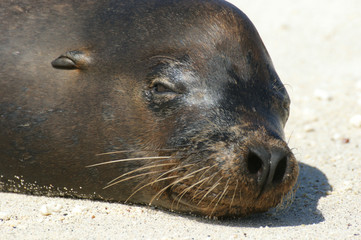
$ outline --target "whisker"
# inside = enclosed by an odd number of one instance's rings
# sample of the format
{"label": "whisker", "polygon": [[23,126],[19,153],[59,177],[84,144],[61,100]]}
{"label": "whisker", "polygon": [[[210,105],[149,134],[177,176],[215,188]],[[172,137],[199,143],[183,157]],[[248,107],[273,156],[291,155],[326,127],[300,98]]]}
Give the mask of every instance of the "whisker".
{"label": "whisker", "polygon": [[115,185],[128,180],[143,176],[151,174],[153,174],[158,173],[163,171],[152,171],[154,172],[149,172],[136,175],[132,176],[129,177],[115,182],[109,183],[111,184],[107,183],[109,184],[102,189],[105,189]]}
{"label": "whisker", "polygon": [[212,216],[214,211],[218,205],[219,203],[226,194],[225,194],[229,186],[228,184],[230,179],[228,179],[226,185],[226,186],[223,192],[222,193],[222,194],[213,208],[211,213],[210,216]]}
{"label": "whisker", "polygon": [[232,198],[230,205],[230,210],[232,207],[232,206],[236,193],[238,185],[238,178],[236,184],[236,185]]}
{"label": "whisker", "polygon": [[208,117],[204,119],[216,129],[218,130],[218,132],[222,133],[222,131],[220,127],[216,124],[213,122],[208,118]]}
{"label": "whisker", "polygon": [[160,159],[168,159],[172,157],[170,156],[160,156],[158,157],[145,157],[133,158],[121,159],[108,161],[91,165],[85,166],[88,168],[98,166],[109,164],[120,162],[133,161],[145,160]]}
{"label": "whisker", "polygon": [[180,181],[185,180],[182,178],[185,178],[189,176],[194,175],[194,174],[204,170],[208,168],[209,168],[209,166],[205,166],[207,167],[204,167],[200,169],[194,171],[186,175],[180,179],[178,180]]}
{"label": "whisker", "polygon": [[[201,191],[198,193],[199,188],[205,183],[203,182],[207,182],[210,178],[210,176],[208,177],[206,177],[202,180],[200,181],[203,181],[201,185],[199,186],[198,187],[193,195],[192,200],[193,200],[200,194],[204,191],[205,191],[205,189]],[[205,188],[208,189],[210,188]]]}
{"label": "whisker", "polygon": [[160,175],[156,180],[162,177],[167,174],[183,168],[187,168],[187,167],[195,165],[196,164],[189,164],[181,166],[180,166],[172,169]]}
{"label": "whisker", "polygon": [[[213,202],[223,193],[221,192],[219,192],[212,200],[208,205],[207,208],[208,209]],[[213,211],[212,212],[213,214]],[[211,217],[211,214],[210,215]]]}
{"label": "whisker", "polygon": [[282,211],[288,208],[293,202],[294,201],[296,192],[299,187],[299,185],[295,186],[287,193],[285,195],[284,193],[280,202],[275,208],[276,212]]}
{"label": "whisker", "polygon": [[[211,182],[210,181],[221,171],[219,169],[219,171],[215,173],[208,177],[209,178],[208,181],[205,182]],[[204,182],[199,186],[198,187],[196,191],[195,191],[193,199],[194,198],[195,198],[198,194],[198,193],[197,193],[204,183],[206,183]],[[202,190],[199,194],[201,193],[203,193],[201,192],[205,190]]]}
{"label": "whisker", "polygon": [[165,187],[163,188],[154,195],[149,203],[150,206],[154,200],[162,195],[164,192],[165,191],[170,187],[176,183],[173,182],[171,183]]}
{"label": "whisker", "polygon": [[[203,179],[192,185],[183,190],[179,195],[178,193],[177,199],[180,195],[180,198],[178,199],[177,208],[178,208],[181,198],[190,190],[195,186],[205,181],[206,180],[208,179],[206,178]],[[173,206],[173,203],[175,200],[172,203]]]}
{"label": "whisker", "polygon": [[[161,178],[167,174],[168,174],[177,170],[191,166],[195,165],[193,164],[188,164],[186,165],[177,167],[167,171],[168,172],[165,172],[157,177],[155,180],[157,180]],[[137,187],[140,185],[135,186]]]}
{"label": "whisker", "polygon": [[221,181],[223,177],[220,177],[219,179],[207,192],[201,199],[198,203],[197,205],[199,205],[206,196],[218,186],[220,181]]}
{"label": "whisker", "polygon": [[135,191],[126,199],[125,203],[133,196],[142,189],[157,182],[168,180],[170,179],[180,177],[178,176],[171,176],[169,177],[168,177],[160,179],[153,181],[150,183],[146,184],[139,188]]}
{"label": "whisker", "polygon": [[166,166],[176,165],[176,163],[166,163],[164,164],[157,164],[148,166],[144,166],[139,168],[123,174],[119,176],[107,183],[108,184],[110,184],[125,176],[129,175],[133,173],[147,169]]}
{"label": "whisker", "polygon": [[199,178],[200,180],[202,178],[205,173],[214,167],[218,165],[219,164],[215,164],[212,166],[203,173]]}
{"label": "whisker", "polygon": [[176,151],[180,149],[159,149],[153,150],[143,149],[141,150],[123,150],[108,152],[96,154],[96,156],[100,156],[116,154],[124,153],[139,152],[152,152],[169,151]]}
{"label": "whisker", "polygon": [[289,134],[289,138],[287,140],[287,144],[290,144],[290,141],[293,135],[294,131],[295,130],[292,130],[290,136]]}
{"label": "whisker", "polygon": [[240,202],[242,202],[242,193],[241,189],[242,189],[241,187],[239,192],[240,196]]}
{"label": "whisker", "polygon": [[156,194],[155,195],[151,200],[149,204],[151,205],[154,200],[162,194],[163,194],[164,191],[168,188],[175,185],[176,184],[186,179],[193,177],[192,175],[193,175],[198,172],[203,170],[209,167],[205,167],[203,168],[202,168],[191,173],[186,175],[179,179],[173,182],[164,188],[162,189]]}

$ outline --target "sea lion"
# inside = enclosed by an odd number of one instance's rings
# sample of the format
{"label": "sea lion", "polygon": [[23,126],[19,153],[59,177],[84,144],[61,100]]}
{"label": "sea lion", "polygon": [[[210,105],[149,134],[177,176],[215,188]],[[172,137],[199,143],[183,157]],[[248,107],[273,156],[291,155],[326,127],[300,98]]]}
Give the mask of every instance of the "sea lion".
{"label": "sea lion", "polygon": [[216,217],[241,216],[264,211],[275,206],[292,190],[298,175],[298,166],[294,156],[284,140],[284,129],[289,113],[289,97],[255,28],[245,14],[224,0],[171,0],[103,1],[97,0],[77,1],[4,1],[0,2],[1,81],[0,86],[0,177],[2,191],[7,191],[55,196],[66,196],[153,205],[174,211]]}

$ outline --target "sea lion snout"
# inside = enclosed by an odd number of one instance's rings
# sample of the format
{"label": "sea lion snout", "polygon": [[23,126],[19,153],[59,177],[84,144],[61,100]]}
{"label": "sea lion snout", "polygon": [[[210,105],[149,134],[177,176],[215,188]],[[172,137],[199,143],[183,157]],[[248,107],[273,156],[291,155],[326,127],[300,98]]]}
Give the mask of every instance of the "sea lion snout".
{"label": "sea lion snout", "polygon": [[262,145],[257,145],[249,148],[244,160],[246,163],[248,174],[251,178],[255,178],[261,192],[272,187],[280,184],[283,180],[289,167],[289,161],[294,158],[293,154],[285,147],[272,147],[268,149]]}
{"label": "sea lion snout", "polygon": [[204,124],[204,130],[192,137],[193,141],[187,143],[187,147],[177,152],[178,164],[166,170],[178,177],[168,190],[171,196],[169,207],[176,211],[184,211],[184,207],[195,213],[208,216],[226,217],[233,216],[243,216],[255,212],[262,212],[278,205],[284,199],[288,199],[288,193],[292,194],[292,190],[298,175],[298,166],[295,158],[285,141],[264,126],[251,130],[239,126],[214,129],[210,131],[208,125]]}

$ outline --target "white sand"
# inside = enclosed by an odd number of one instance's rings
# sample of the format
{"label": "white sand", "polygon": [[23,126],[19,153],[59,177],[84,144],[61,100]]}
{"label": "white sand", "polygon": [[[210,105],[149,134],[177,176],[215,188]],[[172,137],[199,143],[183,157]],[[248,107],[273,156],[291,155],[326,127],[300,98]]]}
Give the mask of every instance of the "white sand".
{"label": "white sand", "polygon": [[[154,210],[150,208],[107,203],[57,198],[37,197],[5,193],[0,193],[0,234],[0,239],[361,239],[361,125],[360,121],[361,109],[361,0],[302,0],[298,1],[282,0],[265,1],[257,0],[238,0],[233,2],[248,15],[256,26],[266,45],[282,80],[286,85],[292,99],[291,114],[286,131],[290,144],[300,162],[301,171],[299,179],[299,188],[293,205],[284,211],[256,215],[248,218],[229,221],[213,221]],[[42,216],[41,211],[48,212],[52,215]]]}

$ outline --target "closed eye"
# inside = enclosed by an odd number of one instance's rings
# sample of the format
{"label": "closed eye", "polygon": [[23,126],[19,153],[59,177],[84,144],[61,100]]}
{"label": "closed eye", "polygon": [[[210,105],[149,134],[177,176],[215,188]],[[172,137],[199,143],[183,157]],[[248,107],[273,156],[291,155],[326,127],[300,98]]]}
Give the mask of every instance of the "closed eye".
{"label": "closed eye", "polygon": [[154,80],[150,87],[152,89],[155,94],[176,94],[180,93],[177,88],[176,85],[170,82],[165,78],[158,78]]}
{"label": "closed eye", "polygon": [[170,93],[174,92],[171,88],[161,83],[157,83],[155,84],[154,84],[153,88],[155,92],[160,93]]}

